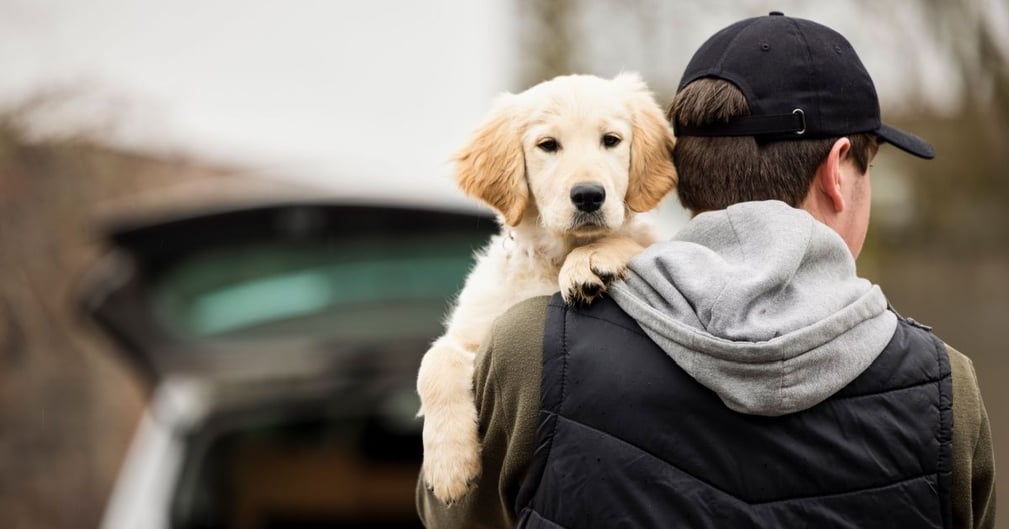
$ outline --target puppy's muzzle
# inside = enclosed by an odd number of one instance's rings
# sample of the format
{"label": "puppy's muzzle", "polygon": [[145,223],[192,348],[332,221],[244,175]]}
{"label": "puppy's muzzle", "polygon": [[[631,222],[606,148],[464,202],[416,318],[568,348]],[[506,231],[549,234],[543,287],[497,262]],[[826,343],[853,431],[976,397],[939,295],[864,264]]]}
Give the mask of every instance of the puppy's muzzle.
{"label": "puppy's muzzle", "polygon": [[582,212],[589,213],[594,212],[600,209],[605,200],[605,189],[601,184],[587,183],[577,183],[571,189],[570,194],[570,198],[575,207]]}

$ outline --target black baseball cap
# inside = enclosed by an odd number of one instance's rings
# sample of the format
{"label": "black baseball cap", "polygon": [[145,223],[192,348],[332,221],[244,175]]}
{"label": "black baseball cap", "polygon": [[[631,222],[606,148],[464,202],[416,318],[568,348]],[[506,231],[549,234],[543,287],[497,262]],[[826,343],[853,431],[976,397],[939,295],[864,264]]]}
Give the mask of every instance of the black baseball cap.
{"label": "black baseball cap", "polygon": [[859,133],[873,133],[884,141],[918,157],[933,159],[934,149],[928,142],[916,136],[882,123],[877,94],[871,78],[849,42],[837,32],[823,25],[804,19],[784,16],[782,12],[772,12],[767,16],[746,19],[726,27],[707,40],[693,56],[678,87],[678,91],[697,79],[711,77],[730,81],[745,94],[751,114],[723,122],[688,127],[673,123],[677,136],[753,136],[765,142],[837,137]]}

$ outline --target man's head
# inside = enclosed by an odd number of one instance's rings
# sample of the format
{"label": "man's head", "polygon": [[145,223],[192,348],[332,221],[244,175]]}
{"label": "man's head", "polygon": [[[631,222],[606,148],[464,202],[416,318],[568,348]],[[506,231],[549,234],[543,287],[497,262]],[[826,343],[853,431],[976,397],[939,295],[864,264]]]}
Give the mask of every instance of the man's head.
{"label": "man's head", "polygon": [[813,22],[773,13],[769,16],[747,19],[723,29],[704,43],[689,63],[668,116],[679,136],[674,156],[680,178],[677,190],[683,205],[695,212],[724,208],[737,202],[776,199],[807,210],[840,234],[857,257],[868,223],[869,165],[880,142],[887,142],[915,155],[931,159],[934,150],[925,141],[881,123],[878,101],[871,79],[847,40],[835,31]]}

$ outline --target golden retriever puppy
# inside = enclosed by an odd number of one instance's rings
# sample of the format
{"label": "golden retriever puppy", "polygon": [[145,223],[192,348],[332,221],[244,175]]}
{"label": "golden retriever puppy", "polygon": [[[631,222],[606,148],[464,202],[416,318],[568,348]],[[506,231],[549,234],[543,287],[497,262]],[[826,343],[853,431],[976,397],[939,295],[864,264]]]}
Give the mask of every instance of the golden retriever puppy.
{"label": "golden retriever puppy", "polygon": [[483,201],[499,213],[502,229],[481,251],[447,321],[446,332],[425,354],[418,375],[418,391],[422,402],[425,481],[439,499],[451,503],[462,497],[481,470],[477,418],[472,387],[475,355],[497,317],[520,300],[560,291],[567,302],[590,302],[601,294],[611,281],[624,275],[626,262],[653,241],[652,231],[634,215],[654,208],[676,183],[677,176],[672,162],[673,132],[645,85],[636,74],[622,74],[610,80],[586,75],[561,76],[516,95],[504,93],[470,141],[455,157],[457,182],[467,194]]}

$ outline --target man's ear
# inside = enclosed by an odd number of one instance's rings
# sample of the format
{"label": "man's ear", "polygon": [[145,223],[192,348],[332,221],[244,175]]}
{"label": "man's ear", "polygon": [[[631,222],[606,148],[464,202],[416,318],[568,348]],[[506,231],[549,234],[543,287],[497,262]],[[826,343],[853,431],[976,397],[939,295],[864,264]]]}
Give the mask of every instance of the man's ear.
{"label": "man's ear", "polygon": [[829,200],[835,214],[844,211],[846,205],[842,185],[841,162],[846,159],[851,148],[851,143],[848,138],[842,137],[834,142],[827,156],[817,168],[813,184],[815,191],[823,194]]}

